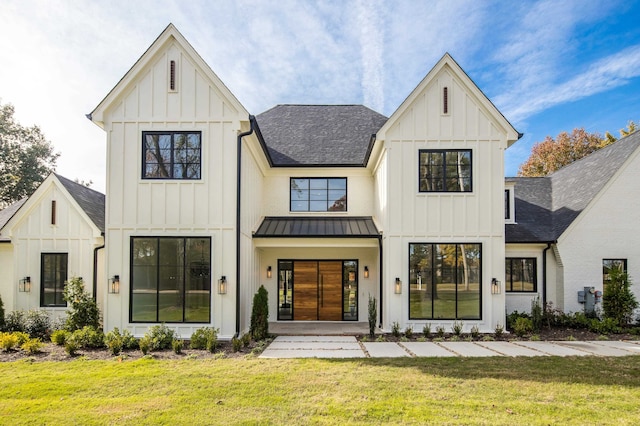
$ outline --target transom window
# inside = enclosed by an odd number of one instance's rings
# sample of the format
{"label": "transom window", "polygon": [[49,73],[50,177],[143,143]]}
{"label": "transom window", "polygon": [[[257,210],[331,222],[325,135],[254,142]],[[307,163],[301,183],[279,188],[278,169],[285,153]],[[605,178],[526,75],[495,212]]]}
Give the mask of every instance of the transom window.
{"label": "transom window", "polygon": [[205,237],[131,237],[131,277],[130,318],[131,322],[209,323],[210,319],[211,287],[211,238]]}
{"label": "transom window", "polygon": [[290,211],[295,212],[312,212],[347,211],[347,178],[290,178]]}
{"label": "transom window", "polygon": [[409,319],[481,319],[481,244],[439,244],[411,243],[409,247]]}
{"label": "transom window", "polygon": [[419,192],[472,192],[472,154],[471,150],[419,150]]}
{"label": "transom window", "polygon": [[537,292],[536,263],[536,258],[507,258],[505,264],[505,278],[506,282],[505,287],[506,292]]}
{"label": "transom window", "polygon": [[201,179],[201,132],[143,132],[143,150],[142,179]]}
{"label": "transom window", "polygon": [[68,260],[68,253],[42,253],[41,258],[41,291],[40,306],[45,307],[68,306],[63,297],[64,286],[67,280]]}

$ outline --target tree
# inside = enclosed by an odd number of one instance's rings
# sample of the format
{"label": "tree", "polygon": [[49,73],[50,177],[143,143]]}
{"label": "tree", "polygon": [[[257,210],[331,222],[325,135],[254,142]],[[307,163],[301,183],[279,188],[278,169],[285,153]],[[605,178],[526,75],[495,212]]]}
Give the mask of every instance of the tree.
{"label": "tree", "polygon": [[566,132],[562,132],[554,139],[548,135],[544,141],[536,143],[533,147],[530,157],[519,167],[518,176],[533,177],[549,175],[557,170],[582,158],[614,142],[616,139],[609,134],[604,138],[598,133],[588,133],[582,128],[576,128],[570,134]]}
{"label": "tree", "polygon": [[603,302],[603,307],[604,317],[611,319],[619,326],[623,327],[627,325],[632,321],[634,311],[638,306],[635,296],[630,287],[632,284],[628,274],[620,267],[614,267],[609,270],[609,280],[604,287]]}
{"label": "tree", "polygon": [[38,126],[24,127],[15,121],[14,114],[14,107],[10,104],[0,104],[0,209],[8,205],[32,194],[46,177],[55,170],[56,163],[59,153],[55,153],[53,146],[45,137]]}
{"label": "tree", "polygon": [[269,335],[268,326],[268,318],[269,314],[268,309],[268,293],[262,284],[254,296],[250,324],[250,335],[257,341],[266,339]]}

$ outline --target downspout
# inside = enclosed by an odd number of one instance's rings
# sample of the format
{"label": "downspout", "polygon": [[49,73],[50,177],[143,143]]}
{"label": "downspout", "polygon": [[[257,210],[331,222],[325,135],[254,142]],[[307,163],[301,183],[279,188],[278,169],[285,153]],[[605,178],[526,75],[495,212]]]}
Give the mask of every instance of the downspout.
{"label": "downspout", "polygon": [[98,250],[106,248],[104,243],[102,246],[99,246],[94,248],[93,259],[93,281],[92,285],[93,289],[93,300],[96,301],[97,293],[97,262]]}
{"label": "downspout", "polygon": [[236,318],[235,337],[240,336],[240,276],[241,264],[240,260],[241,226],[241,180],[242,142],[242,138],[251,134],[254,132],[254,124],[255,118],[253,115],[249,115],[250,128],[248,132],[239,133],[237,137],[237,192],[236,215]]}
{"label": "downspout", "polygon": [[542,294],[542,306],[543,310],[546,310],[547,280],[547,252],[551,247],[553,243],[547,243],[547,247],[543,250],[542,254],[543,266],[543,271]]}
{"label": "downspout", "polygon": [[383,329],[382,328],[383,314],[383,305],[382,301],[383,299],[383,251],[382,236],[378,236],[379,248],[379,328]]}

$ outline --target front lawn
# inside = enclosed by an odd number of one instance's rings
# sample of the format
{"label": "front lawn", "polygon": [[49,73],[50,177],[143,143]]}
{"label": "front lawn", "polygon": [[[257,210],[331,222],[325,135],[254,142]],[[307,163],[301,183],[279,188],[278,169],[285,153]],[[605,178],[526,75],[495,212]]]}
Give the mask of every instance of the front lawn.
{"label": "front lawn", "polygon": [[66,362],[35,362],[24,361],[0,363],[0,424],[358,424],[631,424],[636,424],[640,415],[640,356],[615,358],[584,357],[570,358],[543,357],[535,358],[484,358],[320,360],[315,359],[279,360],[250,358],[157,360],[152,358],[90,361],[81,358]]}

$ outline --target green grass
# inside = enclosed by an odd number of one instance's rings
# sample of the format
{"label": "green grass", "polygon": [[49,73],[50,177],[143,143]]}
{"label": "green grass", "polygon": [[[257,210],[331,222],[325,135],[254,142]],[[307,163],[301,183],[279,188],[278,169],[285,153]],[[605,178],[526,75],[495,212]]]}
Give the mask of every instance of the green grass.
{"label": "green grass", "polygon": [[234,359],[161,361],[150,359],[120,362],[116,361],[24,362],[0,363],[0,424],[319,424],[617,424],[636,424],[640,414],[640,356],[616,358],[581,357],[573,358],[486,358],[323,360],[290,360]]}

